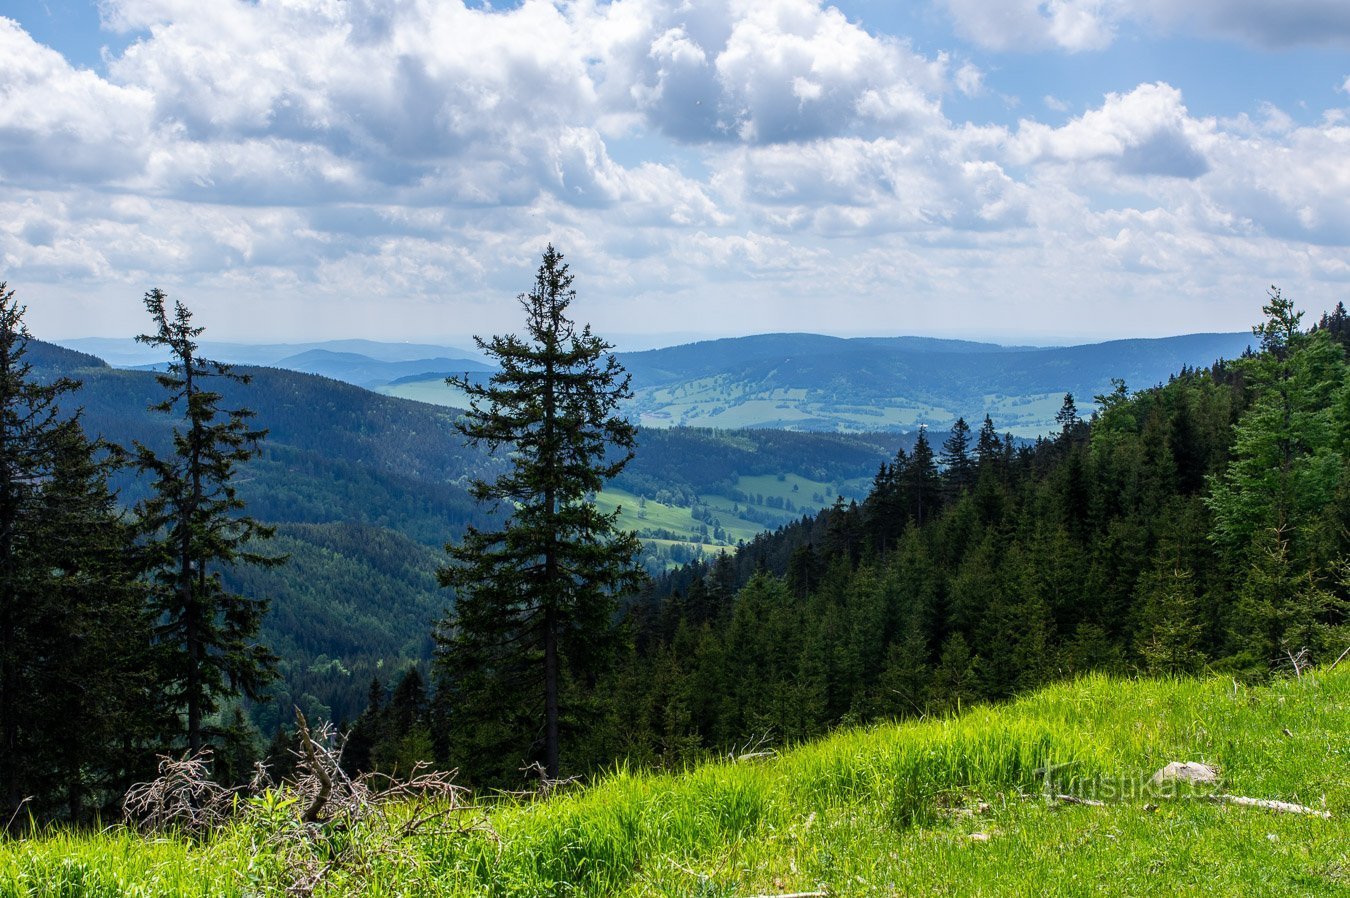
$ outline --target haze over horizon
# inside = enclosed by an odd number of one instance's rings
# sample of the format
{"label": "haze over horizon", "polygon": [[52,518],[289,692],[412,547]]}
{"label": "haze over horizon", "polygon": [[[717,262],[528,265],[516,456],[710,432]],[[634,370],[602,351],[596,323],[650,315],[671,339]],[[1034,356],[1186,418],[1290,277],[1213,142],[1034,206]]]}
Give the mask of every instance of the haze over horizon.
{"label": "haze over horizon", "polygon": [[441,4],[257,0],[0,0],[0,275],[29,307],[28,326],[43,340],[129,336],[146,329],[140,295],[155,285],[191,306],[210,340],[276,343],[352,338],[450,344],[519,326],[515,295],[528,288],[543,246],[555,242],[577,274],[577,317],[625,349],[764,332],[929,336],[1037,346],[1248,329],[1273,283],[1313,316],[1350,296],[1350,4],[1198,0],[1179,10],[1161,0],[929,0],[911,5],[868,0],[638,0]]}

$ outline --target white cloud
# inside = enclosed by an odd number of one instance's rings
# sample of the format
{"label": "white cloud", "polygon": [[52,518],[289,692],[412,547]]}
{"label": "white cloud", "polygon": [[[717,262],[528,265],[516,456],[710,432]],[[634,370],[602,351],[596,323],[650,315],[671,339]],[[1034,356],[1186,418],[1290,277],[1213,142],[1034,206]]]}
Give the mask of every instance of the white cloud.
{"label": "white cloud", "polygon": [[16,22],[0,16],[0,128],[0,172],[9,183],[60,182],[69,177],[114,182],[137,175],[146,163],[152,120],[152,94],[139,88],[110,84],[91,71],[72,68],[60,54],[33,41]]}
{"label": "white cloud", "polygon": [[953,78],[956,88],[964,95],[968,97],[974,97],[982,95],[985,91],[984,82],[984,73],[977,67],[969,63],[964,63],[956,72]]}
{"label": "white cloud", "polygon": [[1146,176],[1153,175],[1192,178],[1205,174],[1209,167],[1202,149],[1207,135],[1213,126],[1190,118],[1178,90],[1164,83],[1141,85],[1127,94],[1109,94],[1101,108],[1090,111],[1057,129],[1032,121],[1021,122],[1010,148],[1013,158],[1020,162],[1051,161],[1072,163],[1109,160],[1117,173]]}
{"label": "white cloud", "polygon": [[[1290,258],[1307,284],[1344,283],[1350,234],[1350,127],[1335,109],[1312,124],[1269,105],[1223,121],[1192,114],[1175,86],[1130,83],[1057,128],[1028,117],[1013,128],[950,121],[941,99],[986,91],[981,67],[948,54],[918,55],[904,39],[872,33],[815,0],[530,0],[502,12],[417,0],[220,0],[106,0],[108,20],[140,37],[100,75],[75,68],[6,19],[0,29],[0,265],[14,284],[37,283],[33,327],[65,318],[64,334],[101,323],[98,300],[139,313],[136,296],[154,284],[185,291],[243,330],[271,316],[310,336],[323,327],[369,328],[388,337],[498,327],[549,239],[561,245],[597,304],[597,326],[758,329],[790,313],[793,327],[831,330],[1014,325],[1075,313],[1041,296],[1045,282],[1087,304],[1150,303],[1153,295],[1239,295],[1245,278],[1266,284]],[[1125,18],[1123,2],[950,3],[1002,46],[1098,47]],[[1095,310],[1092,327],[1129,326],[1141,316]]]}
{"label": "white cloud", "polygon": [[992,3],[987,0],[944,0],[959,32],[979,45],[997,50],[1027,51],[1053,46],[1073,52],[1098,49],[1110,44],[1114,36],[1114,22],[1110,12],[1111,0],[1004,0]]}
{"label": "white cloud", "polygon": [[601,44],[605,81],[633,85],[627,92],[652,126],[679,140],[775,143],[892,127],[932,114],[945,80],[941,65],[918,56],[898,40],[871,34],[817,0],[738,0],[676,4],[644,0],[612,4],[605,17],[644,22],[645,26],[611,29],[621,36]]}

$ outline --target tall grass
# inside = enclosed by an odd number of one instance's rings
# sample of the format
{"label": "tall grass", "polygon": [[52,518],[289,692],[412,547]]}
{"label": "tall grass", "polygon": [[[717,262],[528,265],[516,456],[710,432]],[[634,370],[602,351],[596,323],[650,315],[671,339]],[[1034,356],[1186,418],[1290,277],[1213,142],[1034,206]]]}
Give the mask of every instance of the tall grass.
{"label": "tall grass", "polygon": [[[646,774],[621,767],[584,789],[540,802],[498,801],[489,810],[491,831],[428,836],[369,870],[335,875],[320,894],[539,896],[660,895],[725,896],[825,890],[830,894],[1149,894],[1316,895],[1350,892],[1350,671],[1340,670],[1250,689],[1226,680],[1121,681],[1096,676],[1049,688],[1006,706],[972,709],[958,716],[855,729],[786,750],[771,760],[708,763],[678,774]],[[0,895],[251,895],[284,889],[287,871],[268,865],[265,842],[246,826],[234,826],[204,844],[145,840],[118,828],[95,836],[50,832],[0,845]],[[1332,811],[1331,821],[1152,795],[1143,785],[1154,770],[1171,760],[1203,761],[1221,768],[1227,792],[1297,802]],[[1104,800],[1103,808],[1063,804],[1060,793]]]}

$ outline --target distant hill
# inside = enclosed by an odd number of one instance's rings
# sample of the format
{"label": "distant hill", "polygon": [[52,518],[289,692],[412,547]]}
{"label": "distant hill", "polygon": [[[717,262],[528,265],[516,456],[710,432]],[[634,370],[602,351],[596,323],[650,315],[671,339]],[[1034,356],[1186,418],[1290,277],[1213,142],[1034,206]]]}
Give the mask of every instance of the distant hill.
{"label": "distant hill", "polygon": [[478,373],[494,370],[489,366],[473,359],[440,357],[395,361],[381,361],[359,353],[330,351],[325,349],[313,349],[273,362],[274,367],[319,375],[365,387],[379,386],[411,377],[422,379],[439,377],[443,379],[449,373]]}
{"label": "distant hill", "polygon": [[[631,375],[634,396],[625,411],[646,427],[776,428],[797,431],[853,432],[908,431],[923,425],[945,431],[961,416],[974,426],[988,413],[1000,430],[1028,438],[1051,431],[1065,393],[1072,391],[1083,414],[1091,411],[1093,396],[1110,392],[1113,378],[1122,377],[1132,390],[1155,385],[1185,367],[1207,367],[1220,358],[1236,358],[1253,342],[1250,334],[1198,334],[1156,339],[1134,339],[1067,347],[1006,347],[995,344],[917,337],[845,338],[808,334],[770,334],[706,341],[618,356]],[[444,384],[444,376],[422,378],[412,375],[379,387],[383,393],[456,407],[465,405],[464,395]]]}
{"label": "distant hill", "polygon": [[976,423],[988,413],[1000,429],[1027,437],[1050,430],[1065,392],[1073,392],[1084,414],[1095,396],[1110,391],[1112,378],[1122,377],[1133,390],[1154,385],[1185,367],[1207,367],[1217,359],[1238,357],[1252,342],[1251,334],[1199,334],[1157,339],[1135,339],[1068,347],[1032,348],[913,338],[836,338],[802,334],[777,334],[706,342],[624,355],[620,359],[633,376],[631,412],[646,426],[780,427],[797,430],[859,431],[912,428],[921,424],[947,429],[959,416]]}
{"label": "distant hill", "polygon": [[[1111,378],[1122,377],[1132,390],[1155,385],[1185,367],[1207,367],[1219,358],[1236,358],[1253,342],[1250,334],[1198,334],[1156,339],[1132,339],[1065,347],[1031,347],[911,336],[848,338],[796,333],[781,333],[703,341],[618,356],[633,378],[634,397],[625,412],[647,427],[777,428],[797,431],[858,432],[915,430],[921,425],[947,430],[959,416],[974,424],[989,414],[1000,430],[1028,437],[1051,431],[1065,392],[1073,392],[1083,413],[1090,411],[1093,396],[1111,391]],[[475,352],[431,345],[347,340],[302,344],[244,344],[203,342],[202,352],[223,361],[263,365],[316,374],[396,396],[458,409],[468,404],[463,394],[445,384],[446,375],[484,376],[493,369]],[[147,367],[155,362],[154,352],[129,340],[69,340],[75,349],[102,354],[121,367]]]}
{"label": "distant hill", "polygon": [[[231,363],[288,367],[278,364],[281,360],[313,350],[356,354],[378,362],[394,362],[441,357],[480,359],[476,351],[443,345],[348,339],[341,340],[278,344],[250,344],[209,340],[201,341],[199,347],[204,356]],[[140,344],[131,338],[80,338],[60,341],[61,345],[97,356],[118,367],[134,367],[159,362],[164,354],[160,350]]]}

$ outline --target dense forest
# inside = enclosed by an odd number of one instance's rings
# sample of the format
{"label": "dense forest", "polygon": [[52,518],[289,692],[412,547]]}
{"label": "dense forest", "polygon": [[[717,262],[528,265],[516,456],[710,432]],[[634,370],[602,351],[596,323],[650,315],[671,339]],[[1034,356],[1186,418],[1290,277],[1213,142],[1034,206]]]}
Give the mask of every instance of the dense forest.
{"label": "dense forest", "polygon": [[[1095,670],[1183,675],[1211,668],[1254,679],[1332,659],[1350,643],[1345,614],[1350,590],[1350,380],[1345,359],[1350,333],[1343,305],[1305,332],[1290,302],[1275,292],[1256,331],[1262,351],[1202,370],[1184,369],[1164,385],[1131,393],[1122,381],[1087,421],[1066,396],[1056,435],[1026,445],[999,436],[988,418],[976,432],[960,426],[937,448],[924,439],[881,466],[864,502],[842,504],[755,540],[736,554],[667,574],[624,604],[622,638],[605,673],[571,680],[565,756],[573,774],[625,759],[634,764],[678,765],[708,752],[806,739],[840,724],[944,712],[974,701],[998,700],[1049,681]],[[537,734],[521,731],[510,745],[490,742],[417,670],[394,684],[372,683],[370,705],[353,732],[353,765],[405,766],[421,748],[477,784],[511,783],[538,751]]]}

